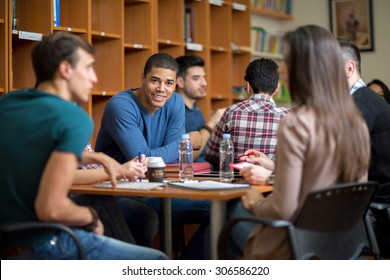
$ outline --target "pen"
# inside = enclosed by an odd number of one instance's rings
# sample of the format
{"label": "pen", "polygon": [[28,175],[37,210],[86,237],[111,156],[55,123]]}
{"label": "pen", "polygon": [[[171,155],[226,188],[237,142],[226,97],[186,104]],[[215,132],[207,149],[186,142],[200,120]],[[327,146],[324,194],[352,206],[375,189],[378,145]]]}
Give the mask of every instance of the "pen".
{"label": "pen", "polygon": [[246,156],[255,155],[255,152],[252,151],[246,155],[244,154],[240,155],[239,158],[244,157],[242,156]]}
{"label": "pen", "polygon": [[[138,159],[141,164],[141,151],[138,151]],[[139,182],[142,182],[142,178],[140,176],[139,178]]]}

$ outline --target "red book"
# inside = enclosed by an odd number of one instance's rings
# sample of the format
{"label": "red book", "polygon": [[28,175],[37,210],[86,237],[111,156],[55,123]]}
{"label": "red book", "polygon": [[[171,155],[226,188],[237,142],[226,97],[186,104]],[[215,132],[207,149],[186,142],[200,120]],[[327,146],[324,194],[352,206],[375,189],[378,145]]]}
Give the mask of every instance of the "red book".
{"label": "red book", "polygon": [[[209,173],[210,171],[210,164],[207,162],[194,162],[193,165],[194,174],[201,173]],[[174,163],[172,164],[166,164],[165,172],[168,173],[178,173],[179,171],[179,163]]]}

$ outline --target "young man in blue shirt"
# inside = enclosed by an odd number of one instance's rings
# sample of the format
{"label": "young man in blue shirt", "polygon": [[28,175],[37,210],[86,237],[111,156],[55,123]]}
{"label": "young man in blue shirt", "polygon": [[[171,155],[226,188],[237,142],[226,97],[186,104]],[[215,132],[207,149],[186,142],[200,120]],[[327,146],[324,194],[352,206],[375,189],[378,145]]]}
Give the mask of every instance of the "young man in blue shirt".
{"label": "young man in blue shirt", "polygon": [[203,99],[207,94],[206,90],[207,84],[206,75],[204,67],[205,65],[204,61],[200,56],[194,55],[186,55],[175,58],[179,66],[179,70],[176,87],[177,91],[183,98],[185,105],[185,126],[186,132],[197,131],[201,134],[202,140],[202,146],[198,151],[194,151],[193,156],[195,161],[200,162],[204,162],[204,156],[208,141],[217,123],[220,119],[223,113],[226,108],[218,109],[206,123],[204,117],[197,104],[197,101]]}
{"label": "young man in blue shirt", "polygon": [[[150,57],[145,66],[141,87],[122,91],[111,98],[106,107],[103,116],[100,130],[97,137],[95,150],[104,152],[123,163],[137,156],[139,151],[148,157],[153,156],[162,157],[165,163],[173,163],[178,161],[178,147],[181,140],[181,135],[185,133],[184,124],[184,103],[180,95],[174,92],[176,84],[177,72],[177,63],[169,55],[159,53]],[[199,134],[192,133],[191,141],[195,149],[199,149],[201,142]]]}
{"label": "young man in blue shirt", "polygon": [[[165,163],[173,163],[178,161],[178,149],[182,134],[185,133],[184,124],[185,120],[184,113],[184,103],[182,97],[174,92],[179,68],[174,58],[164,53],[157,53],[147,59],[141,79],[141,87],[123,91],[112,97],[107,104],[102,118],[101,127],[97,138],[95,150],[104,152],[121,163],[125,162],[135,157],[140,152],[149,157],[153,156],[162,157]],[[184,199],[172,199],[173,224],[183,224],[200,223],[204,225],[208,223],[210,204],[206,201],[200,201]],[[119,197],[118,200],[125,217],[129,221],[136,218],[134,214],[135,209],[134,200],[155,210],[161,216],[159,198]],[[201,140],[199,132],[191,132],[190,138],[195,150],[201,147]],[[203,248],[202,237],[206,227],[202,226],[192,240],[200,240],[193,246],[199,249]],[[203,258],[203,252],[188,250],[183,258]],[[148,239],[153,239],[149,232],[144,232]]]}

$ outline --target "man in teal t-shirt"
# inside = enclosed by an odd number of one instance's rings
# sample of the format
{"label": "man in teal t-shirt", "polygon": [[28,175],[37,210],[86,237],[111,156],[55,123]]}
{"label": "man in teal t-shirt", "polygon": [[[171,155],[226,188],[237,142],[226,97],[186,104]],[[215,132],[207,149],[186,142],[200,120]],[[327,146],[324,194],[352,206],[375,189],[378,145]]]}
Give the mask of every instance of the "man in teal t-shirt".
{"label": "man in teal t-shirt", "polygon": [[[37,80],[36,88],[30,90],[26,89],[10,93],[0,98],[0,130],[2,134],[0,141],[0,225],[25,222],[55,222],[75,227],[74,232],[80,240],[86,259],[167,259],[165,255],[159,251],[122,242],[103,236],[104,228],[95,210],[90,207],[80,206],[74,203],[68,196],[79,163],[102,163],[109,170],[108,174],[112,174],[111,179],[115,185],[117,175],[130,178],[131,174],[127,169],[104,154],[83,152],[92,132],[92,123],[87,114],[73,103],[86,102],[97,79],[93,66],[95,61],[93,47],[79,37],[67,32],[57,32],[43,38],[32,50],[32,61]],[[67,233],[44,230],[20,234],[2,235],[0,249],[1,259],[76,259],[77,250],[71,237]]]}

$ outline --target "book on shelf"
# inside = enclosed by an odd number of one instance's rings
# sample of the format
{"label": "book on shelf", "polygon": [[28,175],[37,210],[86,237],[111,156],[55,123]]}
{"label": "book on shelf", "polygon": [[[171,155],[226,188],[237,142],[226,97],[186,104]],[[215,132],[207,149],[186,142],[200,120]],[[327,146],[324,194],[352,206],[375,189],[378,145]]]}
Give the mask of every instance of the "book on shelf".
{"label": "book on shelf", "polygon": [[16,13],[17,11],[16,9],[17,5],[16,1],[18,0],[12,0],[12,30],[17,30],[17,17]]}
{"label": "book on shelf", "polygon": [[260,27],[251,27],[251,47],[253,51],[260,52],[276,54],[282,54],[282,43],[283,33],[281,32],[277,32],[271,33],[266,31],[264,28]]}
{"label": "book on shelf", "polygon": [[192,8],[185,8],[185,14],[184,23],[185,29],[184,27],[185,33],[185,41],[188,43],[192,43],[194,40],[194,13]]}
{"label": "book on shelf", "polygon": [[60,0],[53,0],[53,23],[55,27],[60,26]]}
{"label": "book on shelf", "polygon": [[232,92],[235,99],[243,100],[247,98],[247,94],[246,87],[245,85],[238,85],[236,86],[232,86]]}
{"label": "book on shelf", "polygon": [[251,6],[265,10],[267,10],[277,12],[279,13],[291,15],[292,9],[292,0],[251,0]]}
{"label": "book on shelf", "polygon": [[[199,173],[209,173],[210,171],[210,164],[207,162],[194,162],[193,164],[193,168],[194,174]],[[179,163],[175,163],[171,164],[166,164],[165,173],[178,173],[179,171]]]}

